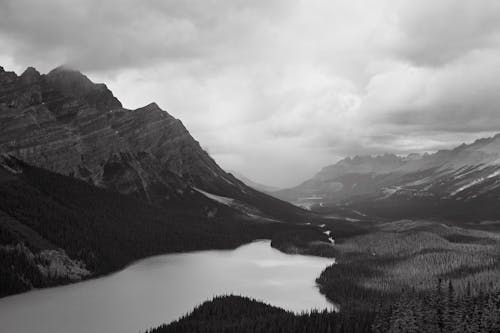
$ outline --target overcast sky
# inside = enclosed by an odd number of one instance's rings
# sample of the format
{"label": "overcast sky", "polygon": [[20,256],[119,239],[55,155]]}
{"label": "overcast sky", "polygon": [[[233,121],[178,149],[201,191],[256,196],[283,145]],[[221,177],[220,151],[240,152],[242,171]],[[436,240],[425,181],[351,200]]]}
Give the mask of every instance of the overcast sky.
{"label": "overcast sky", "polygon": [[388,152],[401,153],[432,151],[500,132],[500,1],[496,0],[303,0],[224,1],[208,0],[107,0],[0,0],[0,65],[19,73],[31,64],[44,73],[61,64],[67,64],[82,71],[95,81],[105,82],[127,108],[136,108],[154,101],[174,116],[181,119],[191,133],[224,168],[237,171],[256,181],[279,186],[294,185],[311,176],[321,168],[347,155]]}

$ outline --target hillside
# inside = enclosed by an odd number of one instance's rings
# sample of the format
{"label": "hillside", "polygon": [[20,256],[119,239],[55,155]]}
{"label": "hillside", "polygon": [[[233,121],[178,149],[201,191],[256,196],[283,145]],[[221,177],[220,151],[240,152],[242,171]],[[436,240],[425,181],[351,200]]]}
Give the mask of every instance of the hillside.
{"label": "hillside", "polygon": [[222,204],[213,204],[211,200],[193,190],[193,204],[200,207],[214,205],[218,212],[217,216],[207,217],[207,212],[192,210],[179,204],[168,208],[152,205],[136,198],[93,186],[80,180],[31,166],[12,158],[3,158],[0,167],[0,296],[42,287],[75,281],[108,273],[118,269],[137,259],[162,253],[219,248],[231,248],[258,238],[270,238],[279,231],[306,228],[283,223],[260,223],[242,218],[240,213]]}

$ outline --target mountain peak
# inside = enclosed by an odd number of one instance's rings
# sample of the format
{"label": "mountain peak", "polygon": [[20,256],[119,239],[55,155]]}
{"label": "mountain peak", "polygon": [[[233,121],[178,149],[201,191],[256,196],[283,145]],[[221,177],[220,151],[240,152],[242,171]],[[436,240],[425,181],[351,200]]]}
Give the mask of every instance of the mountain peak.
{"label": "mountain peak", "polygon": [[28,67],[21,75],[20,77],[23,82],[28,83],[32,83],[37,81],[41,78],[41,74],[33,67]]}
{"label": "mountain peak", "polygon": [[60,65],[51,70],[48,74],[60,72],[77,72],[81,74],[78,70],[72,68],[66,65]]}
{"label": "mountain peak", "polygon": [[65,65],[62,65],[55,68],[48,73],[47,76],[51,81],[65,81],[61,83],[74,84],[78,84],[79,88],[86,88],[90,87],[95,84],[86,76],[79,71],[71,68]]}
{"label": "mountain peak", "polygon": [[416,153],[411,153],[403,157],[404,162],[405,161],[409,161],[418,160],[422,159],[424,155],[423,155]]}
{"label": "mountain peak", "polygon": [[121,103],[106,86],[105,84],[97,84],[93,82],[86,76],[79,71],[64,65],[55,68],[47,74],[47,80],[58,90],[64,94],[84,99],[89,105],[99,110],[104,111],[123,107]]}
{"label": "mountain peak", "polygon": [[74,80],[78,79],[85,82],[86,83],[94,84],[89,78],[80,71],[79,70],[74,68],[67,65],[61,65],[54,68],[49,72],[48,71],[47,76],[52,77],[58,77],[56,76],[67,78],[67,79],[71,78]]}
{"label": "mountain peak", "polygon": [[401,163],[402,158],[394,154],[390,153],[383,153],[385,154],[373,155],[356,155],[352,157],[347,157],[337,162],[335,165],[356,165],[370,163]]}
{"label": "mountain peak", "polygon": [[156,102],[152,102],[141,108],[142,109],[146,111],[163,111]]}
{"label": "mountain peak", "polygon": [[27,67],[21,76],[26,75],[40,75],[40,74],[37,69],[31,66],[30,66],[28,67]]}
{"label": "mountain peak", "polygon": [[5,71],[4,67],[0,66],[0,84],[4,83],[8,84],[16,81],[18,78],[17,74],[12,71]]}
{"label": "mountain peak", "polygon": [[[164,118],[166,119],[177,120],[177,119],[161,108],[160,108],[158,104],[154,102],[153,102],[146,105],[135,110],[135,112],[137,112],[142,113],[143,117],[146,117],[142,119],[150,119],[148,120],[153,121],[156,119],[160,119]],[[180,123],[179,119],[178,122]]]}

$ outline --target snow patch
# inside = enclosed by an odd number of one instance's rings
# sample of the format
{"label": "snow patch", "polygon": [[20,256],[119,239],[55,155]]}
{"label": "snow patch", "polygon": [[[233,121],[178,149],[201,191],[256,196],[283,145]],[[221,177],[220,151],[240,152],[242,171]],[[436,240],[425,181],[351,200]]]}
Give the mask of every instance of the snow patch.
{"label": "snow patch", "polygon": [[500,170],[498,170],[494,172],[486,177],[486,179],[489,179],[497,176],[500,175]]}
{"label": "snow patch", "polygon": [[407,183],[403,186],[419,186],[424,184],[432,180],[431,177],[427,177],[411,182]]}
{"label": "snow patch", "polygon": [[450,196],[454,196],[459,193],[471,187],[480,183],[486,179],[484,177],[480,177],[482,178],[475,179],[469,183],[464,185],[460,187],[456,190],[451,193]]}
{"label": "snow patch", "polygon": [[391,187],[386,187],[382,188],[382,191],[383,197],[382,197],[378,200],[381,200],[386,199],[393,195],[400,190],[401,190],[402,187],[400,186],[395,186]]}
{"label": "snow patch", "polygon": [[[197,188],[193,187],[193,189],[202,194],[208,198],[212,200],[235,209],[246,215],[249,218],[253,220],[278,222],[279,221],[267,216],[258,209],[235,199],[217,195],[212,193],[207,192]],[[213,217],[214,215],[207,217]]]}
{"label": "snow patch", "polygon": [[235,199],[217,195],[204,191],[195,187],[192,188],[205,196],[210,199],[225,205],[230,206],[234,204]]}
{"label": "snow patch", "polygon": [[367,215],[359,211],[355,210],[353,210],[354,213],[359,215],[362,216],[367,217]]}

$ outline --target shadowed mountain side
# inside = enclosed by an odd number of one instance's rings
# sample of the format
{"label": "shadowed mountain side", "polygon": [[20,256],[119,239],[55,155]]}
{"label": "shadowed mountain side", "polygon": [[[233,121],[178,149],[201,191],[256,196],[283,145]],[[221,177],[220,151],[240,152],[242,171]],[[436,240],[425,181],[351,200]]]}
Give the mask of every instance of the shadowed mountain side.
{"label": "shadowed mountain side", "polygon": [[[254,220],[249,220],[241,211],[212,200],[194,190],[190,194],[190,205],[186,201],[172,202],[168,208],[153,205],[137,198],[93,186],[83,181],[28,165],[14,159],[4,159],[0,173],[0,296],[25,291],[31,289],[71,282],[111,272],[120,268],[137,259],[162,253],[219,248],[232,248],[255,239],[272,238],[274,234],[288,230],[305,229],[305,226],[282,223],[258,223]],[[207,214],[207,210],[216,210],[217,214]]]}

